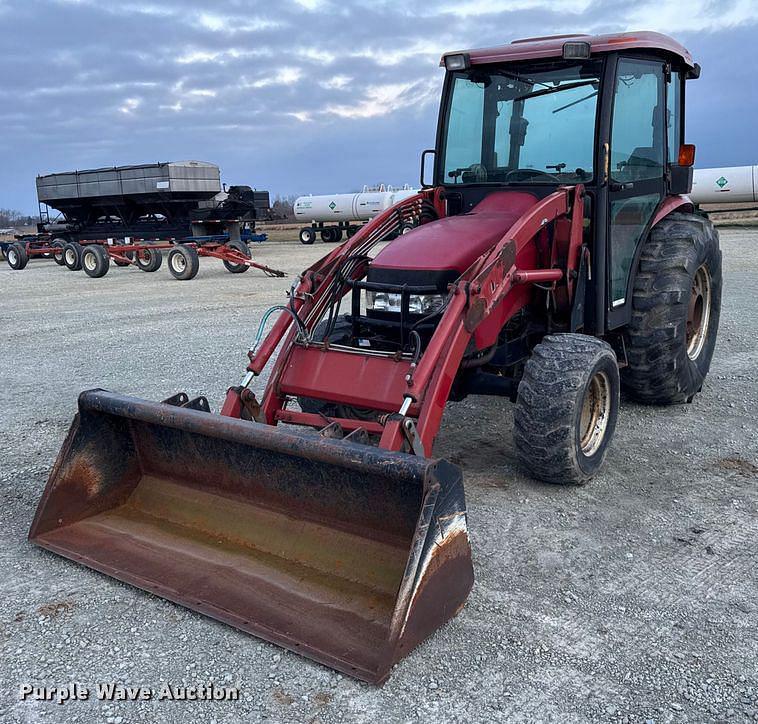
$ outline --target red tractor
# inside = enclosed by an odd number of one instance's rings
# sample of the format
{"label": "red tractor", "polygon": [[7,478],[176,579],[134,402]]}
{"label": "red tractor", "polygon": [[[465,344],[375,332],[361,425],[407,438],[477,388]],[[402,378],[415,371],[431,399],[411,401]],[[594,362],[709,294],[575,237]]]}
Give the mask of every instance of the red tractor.
{"label": "red tractor", "polygon": [[[704,383],[716,339],[721,295],[721,258],[716,231],[685,196],[691,190],[694,147],[683,143],[685,82],[700,75],[687,50],[668,37],[648,32],[600,36],[565,36],[517,41],[501,47],[448,54],[436,146],[421,158],[434,154],[433,182],[384,213],[299,276],[268,335],[263,318],[242,385],[230,388],[220,416],[210,415],[206,400],[181,394],[159,404],[99,391],[82,393],[79,412],[38,509],[30,537],[45,547],[370,681],[381,682],[397,660],[457,612],[473,582],[460,470],[430,456],[446,404],[470,394],[504,395],[515,403],[515,443],[526,473],[552,483],[583,483],[599,471],[614,433],[621,390],[650,405],[689,402]],[[276,353],[260,402],[249,387]],[[387,243],[387,236],[412,220],[419,226]]]}

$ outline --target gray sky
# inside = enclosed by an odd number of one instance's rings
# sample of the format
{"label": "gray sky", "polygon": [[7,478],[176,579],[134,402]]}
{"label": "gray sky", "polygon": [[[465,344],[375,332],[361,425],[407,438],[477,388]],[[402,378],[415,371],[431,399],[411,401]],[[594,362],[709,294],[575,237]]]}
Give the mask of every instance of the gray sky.
{"label": "gray sky", "polygon": [[560,33],[653,30],[670,33],[686,45],[703,68],[702,78],[688,85],[688,141],[698,144],[697,166],[758,164],[755,38],[758,27],[758,0],[607,0],[465,0],[415,3],[384,0],[229,0],[223,3],[195,0],[0,0],[0,206],[36,212],[35,174],[128,163],[191,159],[217,162],[227,183],[248,183],[281,194],[351,191],[367,183],[416,183],[421,149],[432,147],[442,73],[437,64],[443,51],[500,44],[522,37]]}

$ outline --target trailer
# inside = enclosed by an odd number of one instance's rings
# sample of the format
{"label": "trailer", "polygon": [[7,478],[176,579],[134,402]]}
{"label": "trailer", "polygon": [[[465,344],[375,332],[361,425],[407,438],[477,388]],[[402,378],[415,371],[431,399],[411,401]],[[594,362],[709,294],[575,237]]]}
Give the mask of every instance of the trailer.
{"label": "trailer", "polygon": [[122,267],[133,265],[146,272],[155,272],[161,267],[164,252],[168,251],[168,269],[174,278],[182,281],[194,278],[199,270],[199,257],[208,257],[220,259],[229,273],[243,273],[252,267],[261,270],[268,276],[283,277],[286,273],[252,261],[248,243],[265,241],[267,235],[244,232],[239,239],[230,239],[229,234],[189,237],[177,240],[94,240],[62,244],[59,239],[51,243],[38,240],[17,241],[10,244],[6,252],[8,264],[13,269],[22,271],[33,257],[51,257],[60,265],[72,271],[83,270],[90,277],[99,278],[107,274],[111,261]]}
{"label": "trailer", "polygon": [[108,238],[173,239],[228,233],[238,241],[243,230],[254,231],[256,219],[267,213],[270,206],[269,193],[243,185],[221,185],[219,166],[198,160],[107,168],[51,174],[37,177],[36,181],[40,218],[38,234],[52,241],[79,242]]}
{"label": "trailer", "polygon": [[192,233],[190,215],[201,202],[211,202],[222,190],[219,167],[211,163],[196,161],[174,162],[122,166],[40,175],[36,180],[40,217],[38,232],[66,241],[80,241],[119,236],[129,236],[141,238],[160,237],[186,237]]}
{"label": "trailer", "polygon": [[[299,230],[299,238],[302,244],[313,244],[319,234],[324,242],[333,243],[341,241],[344,235],[349,239],[367,222],[395,204],[419,192],[407,185],[398,189],[391,186],[380,185],[376,187],[365,186],[360,193],[312,195],[298,197],[293,206],[296,220],[309,224]],[[416,226],[418,220],[411,220],[399,225],[394,234],[406,233]]]}
{"label": "trailer", "polygon": [[80,267],[89,277],[98,278],[105,276],[109,270],[111,260],[118,266],[134,265],[146,272],[158,271],[162,264],[164,252],[167,252],[167,264],[170,274],[177,280],[184,281],[193,279],[199,271],[199,257],[207,257],[220,259],[229,273],[243,273],[252,267],[262,271],[268,276],[280,278],[286,276],[284,272],[253,261],[246,241],[232,240],[222,237],[197,238],[193,237],[175,242],[160,241],[151,243],[89,244],[83,248],[80,257]]}
{"label": "trailer", "polygon": [[697,204],[711,204],[758,203],[758,165],[748,166],[699,169],[694,170],[693,188],[690,197]]}
{"label": "trailer", "polygon": [[[84,249],[91,246],[117,247],[124,244],[149,246],[153,251],[179,243],[188,244],[202,256],[220,256],[232,266],[245,271],[256,263],[240,263],[236,255],[245,253],[249,256],[248,242],[265,240],[267,235],[255,234],[255,221],[270,208],[269,193],[245,185],[221,186],[219,167],[207,162],[186,161],[126,166],[60,173],[38,176],[36,180],[40,218],[37,234],[18,237],[2,246],[10,268],[21,270],[34,258],[51,258],[73,270],[81,269]],[[141,263],[141,252],[134,262],[146,271],[151,271],[149,262]],[[117,265],[131,264],[116,253],[113,259]],[[91,252],[101,258],[99,252]]]}

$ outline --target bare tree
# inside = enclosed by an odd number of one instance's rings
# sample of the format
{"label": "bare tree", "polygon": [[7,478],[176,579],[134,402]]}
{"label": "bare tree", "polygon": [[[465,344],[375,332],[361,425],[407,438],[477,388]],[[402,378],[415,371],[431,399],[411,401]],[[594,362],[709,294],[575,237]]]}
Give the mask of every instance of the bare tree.
{"label": "bare tree", "polygon": [[294,220],[294,212],[293,207],[296,196],[283,196],[277,195],[271,207],[270,216],[271,219],[282,220]]}
{"label": "bare tree", "polygon": [[29,226],[36,223],[36,218],[13,209],[6,209],[0,208],[0,227],[8,227]]}

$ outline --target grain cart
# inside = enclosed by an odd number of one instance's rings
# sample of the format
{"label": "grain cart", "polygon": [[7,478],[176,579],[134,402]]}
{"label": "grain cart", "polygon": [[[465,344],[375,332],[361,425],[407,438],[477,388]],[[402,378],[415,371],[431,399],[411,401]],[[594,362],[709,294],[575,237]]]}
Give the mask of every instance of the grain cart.
{"label": "grain cart", "polygon": [[[544,38],[443,56],[445,75],[432,183],[379,216],[300,275],[266,336],[263,317],[242,383],[229,389],[220,415],[210,414],[207,400],[180,393],[160,404],[99,390],[82,393],[76,418],[44,493],[29,535],[36,544],[371,682],[383,682],[396,662],[462,608],[473,581],[460,469],[431,455],[446,403],[471,394],[503,395],[515,401],[515,441],[526,473],[554,483],[583,483],[600,469],[616,424],[621,386],[643,403],[665,404],[689,401],[701,389],[713,352],[719,316],[721,259],[716,232],[707,220],[694,214],[688,197],[694,149],[683,144],[685,79],[697,77],[699,69],[683,46],[658,33]],[[388,232],[410,217],[423,221],[416,229],[381,245]],[[250,385],[273,362],[265,391],[259,401]]]}

